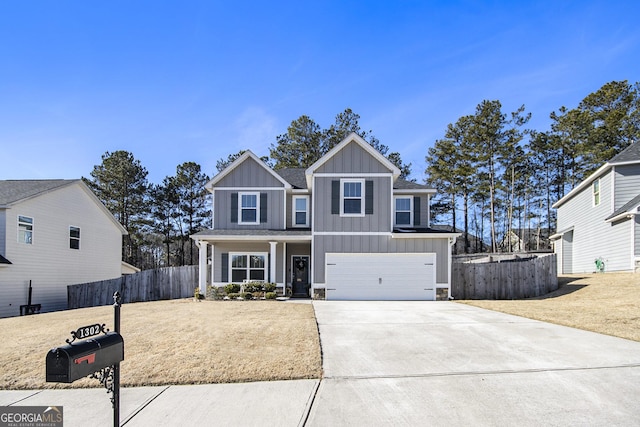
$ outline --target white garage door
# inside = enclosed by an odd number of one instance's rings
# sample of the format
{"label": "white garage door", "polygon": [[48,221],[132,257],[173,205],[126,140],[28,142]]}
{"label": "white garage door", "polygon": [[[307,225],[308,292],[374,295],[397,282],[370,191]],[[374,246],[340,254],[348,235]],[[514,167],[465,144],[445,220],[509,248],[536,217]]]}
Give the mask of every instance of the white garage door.
{"label": "white garage door", "polygon": [[326,253],[326,298],[333,300],[435,300],[436,276],[435,264],[436,258],[436,253],[407,254],[383,253],[352,254],[348,253]]}

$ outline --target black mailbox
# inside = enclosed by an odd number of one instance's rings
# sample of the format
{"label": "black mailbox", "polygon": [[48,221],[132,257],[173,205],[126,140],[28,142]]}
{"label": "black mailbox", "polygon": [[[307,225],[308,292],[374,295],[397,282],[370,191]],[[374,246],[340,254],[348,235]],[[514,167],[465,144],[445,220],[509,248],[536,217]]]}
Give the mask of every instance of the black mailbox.
{"label": "black mailbox", "polygon": [[109,332],[105,334],[50,350],[46,356],[46,382],[55,382],[69,383],[87,376],[95,372],[118,363],[124,360],[124,344],[122,336],[115,332]]}

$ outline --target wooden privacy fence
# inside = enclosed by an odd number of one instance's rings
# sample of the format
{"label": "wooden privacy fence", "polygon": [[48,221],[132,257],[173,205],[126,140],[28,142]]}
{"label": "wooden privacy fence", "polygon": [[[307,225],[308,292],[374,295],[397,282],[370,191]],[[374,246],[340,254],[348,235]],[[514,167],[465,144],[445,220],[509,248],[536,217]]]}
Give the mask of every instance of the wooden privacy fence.
{"label": "wooden privacy fence", "polygon": [[451,295],[456,299],[519,299],[540,296],[558,289],[558,285],[555,254],[540,256],[535,256],[528,258],[521,258],[493,260],[489,257],[481,260],[454,263],[452,267],[452,282]]}
{"label": "wooden privacy fence", "polygon": [[169,267],[144,271],[130,275],[125,275],[119,278],[96,282],[68,286],[68,308],[80,308],[113,304],[113,295],[116,290],[121,293],[123,303],[150,301],[184,298],[194,295],[194,290],[198,285],[198,265],[193,266]]}

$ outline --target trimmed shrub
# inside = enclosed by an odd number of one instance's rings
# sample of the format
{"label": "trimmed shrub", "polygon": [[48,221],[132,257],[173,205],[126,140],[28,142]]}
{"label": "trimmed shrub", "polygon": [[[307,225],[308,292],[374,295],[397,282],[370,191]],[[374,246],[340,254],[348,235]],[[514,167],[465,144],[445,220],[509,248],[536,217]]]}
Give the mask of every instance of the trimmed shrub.
{"label": "trimmed shrub", "polygon": [[274,283],[265,283],[264,286],[264,291],[270,293],[270,292],[274,292],[276,288],[276,284]]}
{"label": "trimmed shrub", "polygon": [[231,296],[231,294],[238,293],[240,292],[240,285],[238,284],[230,283],[224,287],[225,289],[225,293],[229,296]]}
{"label": "trimmed shrub", "polygon": [[246,300],[254,299],[253,298],[253,294],[249,292],[244,292],[239,295]]}
{"label": "trimmed shrub", "polygon": [[274,292],[268,292],[265,294],[265,298],[268,300],[271,299],[275,299],[277,294]]}

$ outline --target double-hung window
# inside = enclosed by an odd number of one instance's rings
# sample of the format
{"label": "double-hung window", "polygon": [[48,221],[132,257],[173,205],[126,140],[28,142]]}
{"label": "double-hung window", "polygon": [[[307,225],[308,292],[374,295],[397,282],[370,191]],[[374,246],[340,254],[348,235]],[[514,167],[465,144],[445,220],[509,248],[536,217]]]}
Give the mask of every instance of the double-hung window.
{"label": "double-hung window", "polygon": [[364,180],[355,180],[343,179],[341,182],[341,210],[340,214],[344,216],[364,216]]}
{"label": "double-hung window", "polygon": [[69,229],[69,248],[79,250],[80,248],[80,227],[70,226]]}
{"label": "double-hung window", "polygon": [[259,193],[239,193],[238,199],[239,204],[240,219],[239,224],[259,224],[260,200]]}
{"label": "double-hung window", "polygon": [[258,280],[262,281],[266,279],[267,275],[267,253],[251,253],[247,254],[239,253],[231,253],[229,257],[230,259],[231,281],[237,283],[246,280]]}
{"label": "double-hung window", "polygon": [[413,197],[406,197],[395,197],[395,226],[412,226],[413,222]]}
{"label": "double-hung window", "polygon": [[292,221],[294,227],[309,227],[309,196],[293,196],[293,210]]}
{"label": "double-hung window", "polygon": [[593,206],[598,206],[600,203],[600,180],[599,178],[594,181],[593,182],[592,186],[593,200]]}
{"label": "double-hung window", "polygon": [[18,218],[18,243],[31,244],[33,243],[33,227],[34,223],[33,218],[19,215]]}

